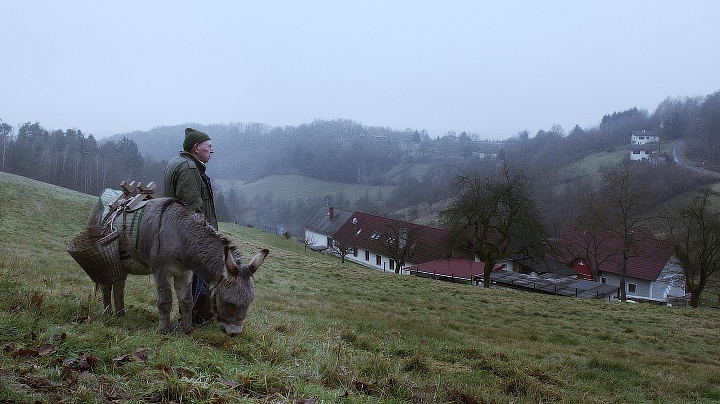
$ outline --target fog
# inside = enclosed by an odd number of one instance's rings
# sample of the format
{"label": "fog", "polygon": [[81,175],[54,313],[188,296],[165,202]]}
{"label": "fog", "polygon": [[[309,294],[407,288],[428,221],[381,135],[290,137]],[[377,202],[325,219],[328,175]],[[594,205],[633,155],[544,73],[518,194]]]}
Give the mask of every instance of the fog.
{"label": "fog", "polygon": [[459,1],[279,2],[156,2],[132,1],[117,3],[86,1],[53,2],[49,1],[2,2],[3,25],[0,42],[0,78],[1,98],[0,119],[16,127],[24,122],[39,122],[48,129],[76,128],[97,137],[184,123],[216,124],[236,122],[258,122],[273,126],[298,125],[320,119],[351,119],[364,125],[426,131],[433,138],[451,131],[473,133],[487,139],[505,139],[525,129],[531,133],[557,125],[566,128],[594,126],[604,114],[630,108],[651,109],[667,97],[706,95],[718,89],[720,2],[620,1],[526,1],[494,2]]}

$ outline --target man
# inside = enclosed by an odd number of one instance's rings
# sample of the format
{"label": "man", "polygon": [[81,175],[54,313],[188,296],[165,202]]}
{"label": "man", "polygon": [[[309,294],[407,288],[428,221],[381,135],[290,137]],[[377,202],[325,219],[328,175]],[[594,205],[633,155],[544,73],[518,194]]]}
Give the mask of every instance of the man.
{"label": "man", "polygon": [[[177,198],[197,213],[203,215],[207,222],[217,230],[218,227],[210,179],[205,173],[207,164],[214,152],[210,137],[205,133],[188,127],[185,131],[185,139],[183,143],[183,151],[169,162],[165,172],[164,181],[164,195]],[[210,308],[210,300],[207,296],[208,286],[206,282],[193,274],[192,289],[193,298],[195,302],[193,310],[193,325],[199,325],[213,318]]]}

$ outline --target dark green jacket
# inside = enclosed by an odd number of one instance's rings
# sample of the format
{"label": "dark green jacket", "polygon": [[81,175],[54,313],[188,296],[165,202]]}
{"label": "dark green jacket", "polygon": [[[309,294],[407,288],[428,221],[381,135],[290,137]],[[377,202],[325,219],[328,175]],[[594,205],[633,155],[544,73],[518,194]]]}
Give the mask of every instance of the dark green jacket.
{"label": "dark green jacket", "polygon": [[176,197],[196,212],[203,215],[210,225],[217,229],[218,227],[210,179],[205,175],[206,165],[198,160],[191,154],[185,151],[181,151],[179,156],[172,159],[166,168],[164,180],[164,195],[168,197]]}

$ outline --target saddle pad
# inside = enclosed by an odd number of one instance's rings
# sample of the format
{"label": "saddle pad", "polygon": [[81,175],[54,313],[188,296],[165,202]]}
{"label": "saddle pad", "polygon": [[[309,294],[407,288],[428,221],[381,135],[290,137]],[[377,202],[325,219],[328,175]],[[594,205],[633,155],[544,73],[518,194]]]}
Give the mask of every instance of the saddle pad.
{"label": "saddle pad", "polygon": [[[144,209],[144,202],[139,208],[133,211],[126,211],[120,214],[114,219],[112,224],[114,228],[121,229],[124,223],[125,225],[128,238],[137,248],[139,227]],[[102,226],[102,221],[110,212],[110,205],[117,200],[117,198],[123,195],[122,191],[105,188],[99,196],[99,202],[102,206],[102,211],[98,225]]]}
{"label": "saddle pad", "polygon": [[110,205],[119,197],[123,194],[122,191],[106,188],[101,193],[99,197],[99,202],[102,207],[102,211],[100,216],[98,225],[101,225],[102,220],[105,218],[110,211]]}

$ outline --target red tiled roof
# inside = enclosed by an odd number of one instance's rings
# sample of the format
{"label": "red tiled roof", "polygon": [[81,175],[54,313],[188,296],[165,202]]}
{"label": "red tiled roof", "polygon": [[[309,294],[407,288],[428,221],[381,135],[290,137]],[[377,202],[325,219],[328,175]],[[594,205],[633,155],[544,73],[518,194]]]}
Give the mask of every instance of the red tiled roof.
{"label": "red tiled roof", "polygon": [[[626,276],[652,281],[656,280],[672,255],[673,249],[671,243],[656,239],[648,229],[640,228],[633,233],[633,245],[626,265]],[[601,233],[597,239],[602,241],[599,246],[597,256],[601,258],[599,271],[619,274],[622,260],[622,240],[619,236],[609,233]],[[564,230],[560,240],[565,250],[562,254],[562,260],[571,264],[576,258],[581,258],[585,255],[584,250],[588,243],[586,235],[581,229],[570,227]]]}
{"label": "red tiled roof", "polygon": [[[473,280],[475,275],[481,275],[484,273],[485,263],[466,259],[453,257],[451,258],[436,260],[405,268],[408,271],[415,271],[455,277]],[[495,271],[503,267],[496,264]]]}
{"label": "red tiled roof", "polygon": [[412,263],[422,263],[442,258],[448,256],[444,249],[445,240],[449,233],[447,230],[433,228],[359,212],[355,212],[345,224],[334,235],[334,239],[344,244],[374,252],[378,251],[379,240],[371,236],[382,233],[387,233],[390,228],[398,229],[402,227],[417,230],[420,244],[420,248],[408,261]]}

